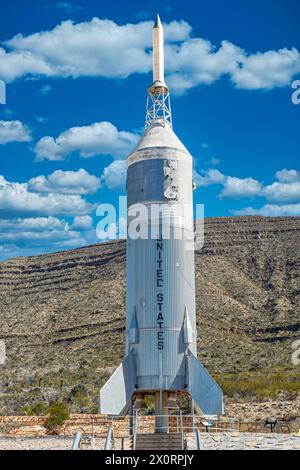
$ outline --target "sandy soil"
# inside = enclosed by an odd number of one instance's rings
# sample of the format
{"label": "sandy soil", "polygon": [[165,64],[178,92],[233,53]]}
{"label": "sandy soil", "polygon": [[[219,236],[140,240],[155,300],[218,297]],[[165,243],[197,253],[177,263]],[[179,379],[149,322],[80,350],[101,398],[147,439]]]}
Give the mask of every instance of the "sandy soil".
{"label": "sandy soil", "polygon": [[[292,436],[284,434],[277,434],[222,433],[218,434],[201,434],[201,446],[202,450],[217,450],[219,449],[228,450],[300,450],[300,437]],[[71,450],[73,438],[61,437],[0,437],[0,450]],[[188,445],[189,449],[196,449],[196,444],[195,437],[192,435],[188,437]],[[104,439],[96,439],[95,446],[97,451],[104,448]],[[115,447],[120,448],[121,443],[119,439]],[[128,447],[128,442],[125,442],[125,447]]]}

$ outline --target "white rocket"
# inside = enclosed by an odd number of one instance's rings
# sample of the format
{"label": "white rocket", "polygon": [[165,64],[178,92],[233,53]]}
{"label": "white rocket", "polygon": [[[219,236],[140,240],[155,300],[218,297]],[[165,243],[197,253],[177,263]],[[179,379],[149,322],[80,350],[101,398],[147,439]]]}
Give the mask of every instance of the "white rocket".
{"label": "white rocket", "polygon": [[[100,413],[118,415],[126,413],[130,405],[143,406],[144,395],[154,395],[156,414],[168,414],[168,409],[176,407],[176,395],[188,393],[204,414],[223,414],[223,395],[221,390],[197,359],[196,334],[194,249],[192,157],[173,131],[172,126],[169,91],[164,79],[163,28],[158,15],[153,30],[153,83],[148,91],[146,121],[144,134],[127,160],[128,235],[127,239],[126,284],[126,357],[108,381],[100,391]],[[139,223],[140,236],[134,231],[136,218]]]}

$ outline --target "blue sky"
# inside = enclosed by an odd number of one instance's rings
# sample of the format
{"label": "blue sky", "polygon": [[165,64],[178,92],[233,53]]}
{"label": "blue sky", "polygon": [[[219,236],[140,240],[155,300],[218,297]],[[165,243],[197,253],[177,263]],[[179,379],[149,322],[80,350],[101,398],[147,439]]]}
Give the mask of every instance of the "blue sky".
{"label": "blue sky", "polygon": [[246,214],[278,216],[300,215],[299,128],[300,105],[293,104],[291,83],[300,78],[300,39],[299,26],[300,8],[298,0],[236,0],[152,2],[102,2],[90,0],[79,1],[13,0],[1,5],[0,28],[0,78],[7,83],[7,104],[0,106],[0,259],[48,252],[80,246],[96,242],[95,227],[98,221],[94,211],[99,203],[117,203],[120,194],[124,194],[125,158],[136,142],[143,128],[147,87],[151,84],[151,38],[153,18],[159,12],[165,27],[166,80],[171,90],[174,130],[193,155],[197,187],[195,202],[205,204],[206,217]]}

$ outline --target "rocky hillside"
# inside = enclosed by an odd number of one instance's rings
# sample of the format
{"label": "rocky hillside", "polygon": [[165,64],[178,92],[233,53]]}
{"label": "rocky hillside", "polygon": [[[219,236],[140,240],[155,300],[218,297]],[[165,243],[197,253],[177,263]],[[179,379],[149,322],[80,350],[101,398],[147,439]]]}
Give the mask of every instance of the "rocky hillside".
{"label": "rocky hillside", "polygon": [[[26,411],[34,409],[41,411],[45,403],[62,396],[74,411],[96,411],[98,390],[116,365],[122,360],[124,349],[125,245],[122,240],[49,255],[14,259],[0,263],[0,339],[5,339],[7,350],[7,364],[0,367],[0,413],[21,413],[27,403]],[[208,369],[222,384],[228,399],[262,400],[266,397],[292,399],[300,392],[299,368],[292,364],[292,342],[300,338],[300,218],[233,217],[206,219],[204,248],[196,253],[196,273],[199,356]]]}

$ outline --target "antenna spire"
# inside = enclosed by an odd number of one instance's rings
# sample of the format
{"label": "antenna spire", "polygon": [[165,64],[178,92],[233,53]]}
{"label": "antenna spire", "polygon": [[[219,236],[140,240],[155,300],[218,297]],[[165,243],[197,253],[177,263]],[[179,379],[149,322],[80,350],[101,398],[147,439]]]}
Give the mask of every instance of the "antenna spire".
{"label": "antenna spire", "polygon": [[164,36],[163,27],[158,13],[153,28],[153,83],[148,90],[147,104],[145,128],[146,129],[150,127],[154,124],[160,124],[164,126],[167,124],[172,128],[172,120],[170,102],[169,90],[164,80]]}

